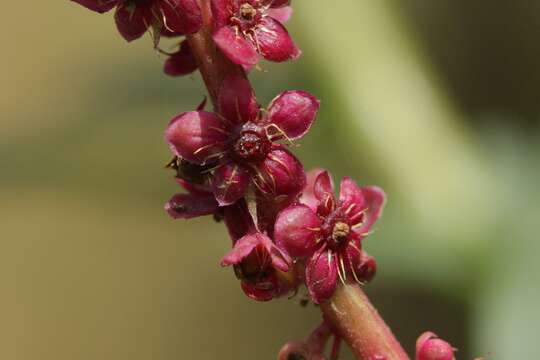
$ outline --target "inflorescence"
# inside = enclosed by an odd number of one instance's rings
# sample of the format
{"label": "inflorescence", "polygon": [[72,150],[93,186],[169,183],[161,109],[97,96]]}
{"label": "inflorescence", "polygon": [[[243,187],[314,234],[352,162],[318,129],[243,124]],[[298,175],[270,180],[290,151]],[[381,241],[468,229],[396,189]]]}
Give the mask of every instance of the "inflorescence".
{"label": "inflorescence", "polygon": [[[240,73],[226,74],[212,99],[213,111],[205,111],[206,100],[196,110],[182,113],[172,119],[165,132],[165,139],[174,157],[166,167],[175,170],[175,180],[185,191],[172,197],[164,207],[173,219],[187,219],[208,215],[225,224],[234,246],[221,262],[222,266],[232,266],[245,294],[254,300],[265,301],[296,293],[302,284],[306,285],[312,302],[319,304],[330,299],[339,283],[355,282],[363,285],[375,277],[376,261],[362,249],[362,244],[382,212],[386,196],[382,189],[374,186],[360,187],[348,177],[341,181],[338,198],[334,192],[333,179],[327,170],[315,169],[306,173],[302,164],[290,150],[290,145],[307,134],[316,118],[321,103],[311,93],[299,90],[285,91],[276,96],[266,108],[259,105],[247,76],[261,59],[276,62],[298,59],[301,53],[284,26],[292,14],[289,0],[210,0],[211,22],[206,25],[199,0],[71,0],[101,14],[115,9],[114,17],[119,32],[126,41],[133,41],[148,32],[152,35],[154,48],[168,56],[164,68],[166,75],[177,76],[189,74],[201,67],[187,39],[179,40],[177,52],[167,53],[159,48],[160,37],[187,37],[200,31],[205,26],[210,29],[212,41],[231,64],[241,69]],[[312,335],[309,341],[286,346],[281,353],[301,356],[322,359],[325,342],[332,330],[324,323]],[[417,344],[418,360],[453,359],[453,348],[430,333],[425,333]],[[335,334],[336,340],[335,353],[339,347],[339,336]]]}

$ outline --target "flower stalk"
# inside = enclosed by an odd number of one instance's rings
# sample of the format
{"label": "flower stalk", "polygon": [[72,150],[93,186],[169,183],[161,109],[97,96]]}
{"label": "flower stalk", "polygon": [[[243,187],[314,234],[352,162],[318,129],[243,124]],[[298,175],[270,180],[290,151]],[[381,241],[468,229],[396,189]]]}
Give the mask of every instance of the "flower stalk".
{"label": "flower stalk", "polygon": [[357,359],[366,360],[408,360],[409,358],[386,324],[359,285],[354,285],[346,284],[338,287],[330,300],[320,305],[326,321],[330,323],[352,350]]}
{"label": "flower stalk", "polygon": [[242,67],[231,62],[222,52],[218,50],[212,38],[212,33],[213,23],[210,0],[197,0],[201,9],[203,24],[201,28],[197,33],[189,35],[186,38],[190,46],[192,53],[196,60],[199,70],[207,89],[213,104],[217,107],[217,97],[223,81],[227,76],[235,75],[246,78],[246,74]]}

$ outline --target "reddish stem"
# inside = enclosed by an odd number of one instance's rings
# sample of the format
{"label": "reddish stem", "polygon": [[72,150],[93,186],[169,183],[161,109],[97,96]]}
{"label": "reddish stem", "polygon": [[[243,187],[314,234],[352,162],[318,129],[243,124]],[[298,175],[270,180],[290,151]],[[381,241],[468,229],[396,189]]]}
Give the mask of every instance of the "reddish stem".
{"label": "reddish stem", "polygon": [[201,74],[209,93],[212,102],[216,107],[217,103],[218,92],[225,77],[232,75],[246,76],[242,67],[233,63],[217,49],[212,37],[212,16],[210,0],[198,0],[203,16],[203,26],[200,31],[195,34],[188,35],[187,39],[195,57]]}
{"label": "reddish stem", "polygon": [[358,285],[343,285],[338,288],[330,301],[321,305],[322,310],[325,318],[348,344],[358,359],[365,360],[409,360],[409,358],[384,321],[378,313],[365,294]]}

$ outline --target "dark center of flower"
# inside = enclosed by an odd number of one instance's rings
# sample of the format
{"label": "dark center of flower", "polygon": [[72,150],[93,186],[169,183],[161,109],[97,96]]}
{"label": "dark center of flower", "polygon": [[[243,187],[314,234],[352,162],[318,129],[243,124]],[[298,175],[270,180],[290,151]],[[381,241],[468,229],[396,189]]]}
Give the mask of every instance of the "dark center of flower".
{"label": "dark center of flower", "polygon": [[259,7],[257,3],[253,5],[249,3],[243,3],[233,11],[233,14],[230,20],[233,25],[237,26],[238,30],[244,33],[251,31],[255,28],[262,17],[262,14]]}
{"label": "dark center of flower", "polygon": [[252,5],[248,3],[245,3],[240,6],[240,17],[244,20],[248,21],[252,21],[256,16],[257,15],[257,11]]}
{"label": "dark center of flower", "polygon": [[262,290],[267,290],[267,288],[273,286],[269,278],[274,274],[275,270],[271,265],[271,264],[265,249],[260,246],[258,246],[253,252],[246,257],[238,264],[234,266],[235,275],[241,280],[257,286]]}
{"label": "dark center of flower", "polygon": [[173,158],[165,167],[170,168],[176,171],[176,177],[191,183],[202,185],[206,183],[208,179],[209,170],[215,167],[215,163],[211,164],[203,165],[199,165],[191,163],[185,160],[178,157]]}
{"label": "dark center of flower", "polygon": [[248,162],[253,162],[262,161],[270,151],[271,143],[265,135],[261,135],[254,131],[249,130],[247,131],[242,131],[239,136],[234,145],[234,155],[236,155],[237,160]]}
{"label": "dark center of flower", "polygon": [[147,5],[151,4],[153,0],[125,0],[126,5],[129,6],[138,6]]}
{"label": "dark center of flower", "polygon": [[327,216],[324,219],[321,230],[325,239],[326,243],[330,249],[334,251],[338,251],[344,249],[348,245],[351,232],[351,228],[346,216],[340,208],[338,208]]}
{"label": "dark center of flower", "polygon": [[292,353],[288,355],[287,360],[306,360],[306,358],[303,354],[299,353]]}
{"label": "dark center of flower", "polygon": [[347,224],[343,222],[336,222],[332,230],[332,234],[331,237],[337,246],[339,246],[346,242],[348,236],[350,232],[350,226]]}

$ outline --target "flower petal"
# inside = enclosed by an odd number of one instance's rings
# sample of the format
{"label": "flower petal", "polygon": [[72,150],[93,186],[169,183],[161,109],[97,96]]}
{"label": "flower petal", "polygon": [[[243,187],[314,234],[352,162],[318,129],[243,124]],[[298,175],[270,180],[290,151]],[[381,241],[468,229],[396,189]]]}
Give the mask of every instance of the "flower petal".
{"label": "flower petal", "polygon": [[240,124],[255,120],[259,111],[259,107],[257,103],[253,89],[248,80],[242,77],[234,75],[231,75],[224,79],[220,89],[218,97],[219,111],[222,116],[236,124]]}
{"label": "flower petal", "polygon": [[291,2],[291,0],[265,0],[265,3],[270,5],[271,8],[276,8],[286,6],[290,4]]}
{"label": "flower petal", "polygon": [[164,28],[171,32],[180,35],[196,33],[202,27],[202,16],[200,8],[196,0],[159,0],[158,4],[160,12],[157,14],[161,15]]}
{"label": "flower petal", "polygon": [[316,168],[307,172],[306,177],[306,185],[302,193],[300,200],[301,203],[306,205],[311,208],[315,212],[316,212],[319,204],[319,200],[315,197],[314,190],[314,185],[317,178],[321,173],[326,170],[320,168]]}
{"label": "flower petal", "polygon": [[247,234],[254,231],[255,227],[251,214],[250,214],[245,201],[243,199],[231,205],[224,208],[224,221],[227,227],[230,236],[233,242],[234,243]]}
{"label": "flower petal", "polygon": [[189,182],[183,179],[176,177],[175,180],[181,187],[187,191],[192,194],[199,195],[208,195],[210,194],[213,198],[213,193],[209,190],[207,184],[200,184]]}
{"label": "flower petal", "polygon": [[258,235],[258,233],[253,233],[245,236],[238,240],[235,244],[232,250],[229,251],[223,258],[221,262],[221,266],[225,266],[236,265],[238,264],[255,250],[255,248],[261,244],[261,239]]}
{"label": "flower petal", "polygon": [[165,62],[164,68],[164,72],[168,75],[175,77],[189,74],[195,71],[198,66],[195,58],[187,41],[183,41],[180,45],[180,49],[176,52],[171,55]]}
{"label": "flower petal", "polygon": [[290,139],[296,139],[300,138],[306,134],[313,123],[315,119],[320,106],[319,102],[314,96],[307,92],[303,91],[285,91],[276,97],[269,106],[269,119],[279,130],[285,136]]}
{"label": "flower petal", "polygon": [[212,195],[208,196],[193,194],[176,194],[165,204],[165,209],[173,219],[189,219],[200,216],[213,214],[218,210],[218,205]]}
{"label": "flower petal", "polygon": [[224,127],[223,122],[216,114],[202,111],[193,111],[181,114],[173,119],[170,123],[166,131],[166,139],[174,153],[190,162],[197,164],[203,164],[218,159],[219,155],[224,151],[224,143],[228,138],[227,129]]}
{"label": "flower petal", "polygon": [[214,29],[220,29],[225,26],[226,26],[231,16],[230,9],[230,0],[211,0],[211,6],[213,22]]}
{"label": "flower petal", "polygon": [[382,214],[383,209],[386,201],[386,197],[385,193],[382,188],[374,186],[361,187],[364,200],[364,210],[362,220],[363,222],[361,226],[356,228],[355,231],[359,236],[364,236],[369,233],[374,223],[379,219]]}
{"label": "flower petal", "polygon": [[309,261],[306,267],[306,283],[311,297],[314,303],[319,304],[329,299],[333,294],[337,286],[337,282],[338,274],[335,259],[331,252],[327,250],[321,249],[314,254]]}
{"label": "flower petal", "polygon": [[340,205],[345,211],[350,221],[351,225],[355,225],[364,220],[364,213],[366,209],[366,201],[362,190],[350,177],[345,177],[342,181],[340,187],[340,198],[339,196]]}
{"label": "flower petal", "polygon": [[363,284],[370,282],[376,274],[377,267],[376,260],[361,248],[361,242],[359,238],[351,241],[345,250],[343,256],[345,270],[350,279],[354,279]]}
{"label": "flower petal", "polygon": [[269,279],[275,281],[267,281],[263,287],[259,284],[254,284],[249,282],[243,281],[241,283],[241,287],[245,294],[251,299],[257,301],[264,302],[269,301],[273,299],[276,293],[276,287],[280,284],[277,284],[277,280],[274,276]]}
{"label": "flower petal", "polygon": [[299,194],[305,186],[306,178],[304,170],[302,165],[294,155],[293,155],[281,145],[274,145],[264,161],[257,167],[258,175],[254,180],[259,190],[262,194],[277,197],[282,196],[293,197]]}
{"label": "flower petal", "polygon": [[93,11],[100,13],[104,13],[110,10],[116,6],[118,4],[119,0],[70,0],[77,3]]}
{"label": "flower petal", "polygon": [[335,197],[333,191],[333,182],[331,177],[328,171],[324,171],[320,173],[315,181],[313,189],[315,197],[319,200],[317,211],[319,215],[326,216],[334,210],[336,206],[336,202]]}
{"label": "flower petal", "polygon": [[317,245],[317,239],[321,224],[316,214],[306,205],[294,205],[285,209],[278,214],[275,224],[274,235],[277,246],[285,250],[290,255],[294,257],[305,257],[313,254]]}
{"label": "flower petal", "polygon": [[115,15],[115,19],[118,30],[125,40],[129,42],[140,38],[146,31],[150,25],[150,22],[146,15],[146,9],[142,7],[135,7],[131,5],[127,5],[124,3],[120,3],[117,8]]}
{"label": "flower petal", "polygon": [[223,53],[234,63],[238,65],[249,66],[255,65],[259,60],[259,56],[253,43],[249,41],[239,34],[236,34],[234,30],[227,26],[222,27],[214,33],[213,38],[216,44]]}
{"label": "flower petal", "polygon": [[289,21],[292,16],[293,12],[293,10],[291,6],[281,6],[283,7],[269,8],[266,12],[269,16],[283,24],[284,24]]}
{"label": "flower petal", "polygon": [[284,272],[288,272],[292,262],[289,256],[276,246],[268,236],[259,233],[258,235],[260,238],[261,242],[264,246],[270,256],[273,267]]}
{"label": "flower petal", "polygon": [[[231,251],[222,259],[221,264],[223,266],[236,265],[246,258],[258,247],[264,249],[271,260],[271,266],[287,273],[290,267],[291,260],[277,248],[270,238],[262,233],[256,232],[247,235],[238,240]],[[263,267],[267,265],[265,262],[264,256],[258,256],[256,257],[261,263],[254,267]]]}
{"label": "flower petal", "polygon": [[316,197],[319,201],[326,201],[328,197],[334,197],[333,190],[333,182],[329,172],[325,170],[319,174],[315,180],[314,187],[314,193]]}
{"label": "flower petal", "polygon": [[228,163],[223,165],[216,170],[214,174],[213,185],[213,192],[220,206],[224,206],[231,205],[244,196],[250,181],[250,175],[245,168],[234,163]]}
{"label": "flower petal", "polygon": [[281,23],[271,17],[264,17],[261,21],[259,25],[255,30],[255,36],[259,51],[264,58],[271,61],[282,62],[291,59],[296,59],[302,54],[291,38],[287,31]]}

